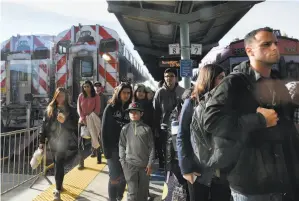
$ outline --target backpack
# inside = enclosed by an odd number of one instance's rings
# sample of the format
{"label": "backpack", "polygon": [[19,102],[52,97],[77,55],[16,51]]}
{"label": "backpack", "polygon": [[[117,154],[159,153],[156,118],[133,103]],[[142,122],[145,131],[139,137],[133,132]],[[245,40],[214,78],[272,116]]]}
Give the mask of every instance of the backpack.
{"label": "backpack", "polygon": [[[216,86],[215,88],[208,92],[200,98],[199,102],[195,105],[191,123],[190,126],[191,142],[193,150],[195,155],[195,159],[199,166],[203,168],[211,168],[209,161],[213,155],[213,165],[217,166],[214,161],[221,161],[220,158],[223,155],[214,155],[214,145],[213,134],[207,132],[204,128],[204,122],[203,115],[207,104],[212,97],[217,88]],[[246,84],[249,91],[251,91],[251,86],[252,84],[246,74],[242,73],[233,73],[227,76],[236,76],[241,77]]]}

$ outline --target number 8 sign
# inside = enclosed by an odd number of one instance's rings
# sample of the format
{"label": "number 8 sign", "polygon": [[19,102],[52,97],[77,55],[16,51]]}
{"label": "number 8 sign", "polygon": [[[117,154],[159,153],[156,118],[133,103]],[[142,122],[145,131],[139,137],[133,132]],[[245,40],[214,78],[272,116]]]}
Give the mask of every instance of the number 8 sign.
{"label": "number 8 sign", "polygon": [[169,44],[169,55],[179,55],[180,53],[180,45],[178,44]]}

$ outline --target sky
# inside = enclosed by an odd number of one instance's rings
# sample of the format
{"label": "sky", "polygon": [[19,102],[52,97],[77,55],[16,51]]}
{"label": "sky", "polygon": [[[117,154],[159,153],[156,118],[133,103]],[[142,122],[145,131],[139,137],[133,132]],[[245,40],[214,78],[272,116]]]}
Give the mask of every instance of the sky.
{"label": "sky", "polygon": [[[142,65],[143,63],[137,52],[133,50],[133,45],[123,29],[114,15],[107,11],[108,3],[104,0],[19,0],[0,0],[0,42],[8,39],[13,35],[22,34],[52,34],[56,35],[61,32],[79,23],[84,24],[99,24],[116,30],[120,36],[125,42],[128,48]],[[285,1],[270,0],[256,5],[219,41],[220,46],[227,46],[234,38],[242,38],[250,31],[256,28],[268,26],[286,33],[289,36],[299,39],[299,0]]]}

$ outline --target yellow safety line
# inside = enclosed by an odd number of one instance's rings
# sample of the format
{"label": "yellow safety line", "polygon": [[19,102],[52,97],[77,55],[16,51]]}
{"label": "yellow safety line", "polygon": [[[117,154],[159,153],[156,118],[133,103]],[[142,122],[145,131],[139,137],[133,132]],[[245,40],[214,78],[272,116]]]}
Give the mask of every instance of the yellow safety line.
{"label": "yellow safety line", "polygon": [[[105,167],[106,161],[103,157],[102,162],[102,164],[97,164],[97,159],[95,158],[87,157],[89,158],[85,159],[84,164],[85,168],[82,170],[78,170],[76,165],[71,171],[66,174],[64,178],[63,185],[64,190],[61,194],[61,200],[66,201],[74,201],[84,190],[103,169]],[[55,184],[52,184],[48,189],[43,192],[32,201],[52,201],[53,199],[53,192],[55,188]]]}

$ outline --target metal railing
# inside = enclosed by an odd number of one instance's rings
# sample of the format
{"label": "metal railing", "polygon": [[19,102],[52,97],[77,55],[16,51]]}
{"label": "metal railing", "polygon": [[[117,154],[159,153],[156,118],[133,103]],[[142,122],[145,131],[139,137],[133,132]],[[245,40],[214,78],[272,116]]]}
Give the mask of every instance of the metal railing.
{"label": "metal railing", "polygon": [[30,187],[32,187],[37,179],[41,176],[44,176],[51,185],[51,183],[46,176],[46,172],[49,167],[46,166],[46,148],[44,148],[43,157],[42,163],[35,169],[31,169],[30,162],[33,154],[39,145],[39,131],[40,127],[33,127],[35,128],[24,129],[0,134],[1,140],[0,164],[1,174],[1,195],[6,193],[29,181],[35,179]]}

